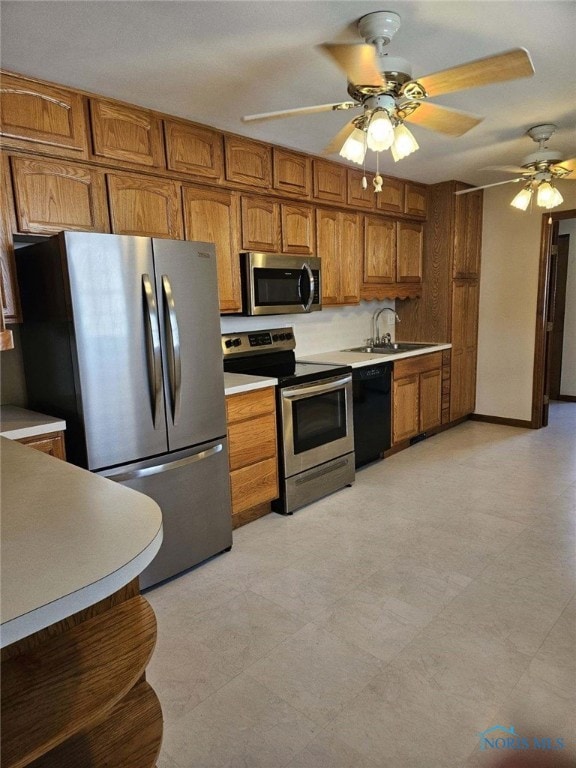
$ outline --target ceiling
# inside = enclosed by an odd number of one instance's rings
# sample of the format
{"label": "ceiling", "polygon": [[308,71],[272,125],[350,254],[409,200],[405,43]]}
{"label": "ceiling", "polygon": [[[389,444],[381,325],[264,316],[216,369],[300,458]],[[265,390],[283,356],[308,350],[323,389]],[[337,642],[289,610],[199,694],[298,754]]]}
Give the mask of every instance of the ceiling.
{"label": "ceiling", "polygon": [[194,1],[154,0],[140,1],[22,2],[0,2],[1,64],[6,69],[102,94],[254,138],[319,155],[335,133],[356,113],[332,112],[253,124],[241,123],[242,115],[348,100],[345,75],[315,46],[324,42],[362,42],[356,30],[356,19],[375,10],[395,10],[403,22],[387,51],[410,60],[415,77],[521,46],[529,51],[537,73],[531,78],[448,94],[435,100],[438,104],[486,116],[484,121],[467,134],[455,139],[416,127],[412,129],[422,149],[396,164],[387,151],[380,172],[429,183],[454,178],[478,185],[510,178],[506,173],[480,170],[487,165],[516,164],[537,147],[524,133],[533,124],[555,122],[560,128],[548,145],[568,157],[576,156],[576,2],[517,0],[511,2],[386,0],[376,2],[334,0]]}

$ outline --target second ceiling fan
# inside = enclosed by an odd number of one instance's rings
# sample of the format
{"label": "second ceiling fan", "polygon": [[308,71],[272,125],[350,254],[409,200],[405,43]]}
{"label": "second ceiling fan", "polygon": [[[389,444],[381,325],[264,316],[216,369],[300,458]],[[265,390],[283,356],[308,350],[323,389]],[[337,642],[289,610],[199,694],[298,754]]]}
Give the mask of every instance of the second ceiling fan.
{"label": "second ceiling fan", "polygon": [[455,137],[461,136],[480,122],[482,117],[431,103],[428,99],[452,92],[530,76],[535,73],[528,51],[518,48],[417,78],[412,77],[411,65],[405,59],[388,55],[384,50],[400,27],[400,15],[391,11],[377,11],[361,17],[358,23],[359,34],[367,41],[363,44],[324,44],[319,47],[344,71],[348,79],[348,93],[352,100],[251,115],[243,117],[243,122],[254,122],[322,112],[362,109],[362,113],[351,120],[340,130],[324,150],[324,154],[338,153],[345,158],[359,164],[364,162],[367,148],[377,152],[390,149],[396,162],[419,148],[405,122]]}

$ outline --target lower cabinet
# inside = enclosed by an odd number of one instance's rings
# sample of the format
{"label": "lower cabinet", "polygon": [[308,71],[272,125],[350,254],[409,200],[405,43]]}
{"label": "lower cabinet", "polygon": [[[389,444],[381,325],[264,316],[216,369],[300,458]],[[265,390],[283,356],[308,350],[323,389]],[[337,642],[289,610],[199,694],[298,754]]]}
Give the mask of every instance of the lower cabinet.
{"label": "lower cabinet", "polygon": [[269,503],[278,496],[277,444],[276,431],[275,392],[273,387],[226,396],[229,447],[229,452],[233,526],[237,527],[270,511]]}
{"label": "lower cabinet", "polygon": [[430,354],[398,360],[394,364],[393,405],[393,444],[397,444],[441,425],[442,421],[442,352],[435,352]]}
{"label": "lower cabinet", "polygon": [[60,459],[66,460],[64,437],[64,433],[61,431],[53,433],[49,433],[20,439],[17,441],[31,448],[38,450]]}

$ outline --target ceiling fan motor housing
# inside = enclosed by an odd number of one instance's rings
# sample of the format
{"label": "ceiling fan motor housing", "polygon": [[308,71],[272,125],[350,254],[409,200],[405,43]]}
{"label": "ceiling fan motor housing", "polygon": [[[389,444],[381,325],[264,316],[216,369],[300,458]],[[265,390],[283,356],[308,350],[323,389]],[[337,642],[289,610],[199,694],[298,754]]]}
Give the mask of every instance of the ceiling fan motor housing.
{"label": "ceiling fan motor housing", "polygon": [[374,45],[378,48],[389,44],[391,40],[400,27],[401,23],[401,19],[399,15],[392,11],[378,11],[366,15],[360,18],[358,22],[358,30],[361,36],[369,43]]}

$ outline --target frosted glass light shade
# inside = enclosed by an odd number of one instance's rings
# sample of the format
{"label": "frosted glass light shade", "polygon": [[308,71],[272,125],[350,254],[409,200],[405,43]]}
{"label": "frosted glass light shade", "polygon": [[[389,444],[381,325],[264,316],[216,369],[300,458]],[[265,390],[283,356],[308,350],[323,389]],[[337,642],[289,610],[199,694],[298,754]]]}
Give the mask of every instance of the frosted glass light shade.
{"label": "frosted glass light shade", "polygon": [[394,142],[391,147],[391,152],[395,162],[405,157],[419,149],[419,146],[415,138],[408,128],[401,122],[394,130]]}
{"label": "frosted glass light shade", "polygon": [[510,204],[512,206],[520,210],[525,211],[529,204],[532,197],[532,189],[529,187],[525,187],[514,197]]}
{"label": "frosted glass light shade", "polygon": [[555,207],[563,202],[563,198],[560,192],[548,182],[543,182],[538,186],[537,199],[537,205],[549,209]]}
{"label": "frosted glass light shade", "polygon": [[390,148],[394,140],[394,129],[387,112],[381,109],[375,111],[370,121],[367,133],[367,143],[369,148],[376,152],[385,150]]}
{"label": "frosted glass light shade", "polygon": [[366,137],[364,132],[358,128],[354,128],[352,132],[347,138],[339,152],[342,157],[358,164],[362,164],[364,160],[366,152]]}

